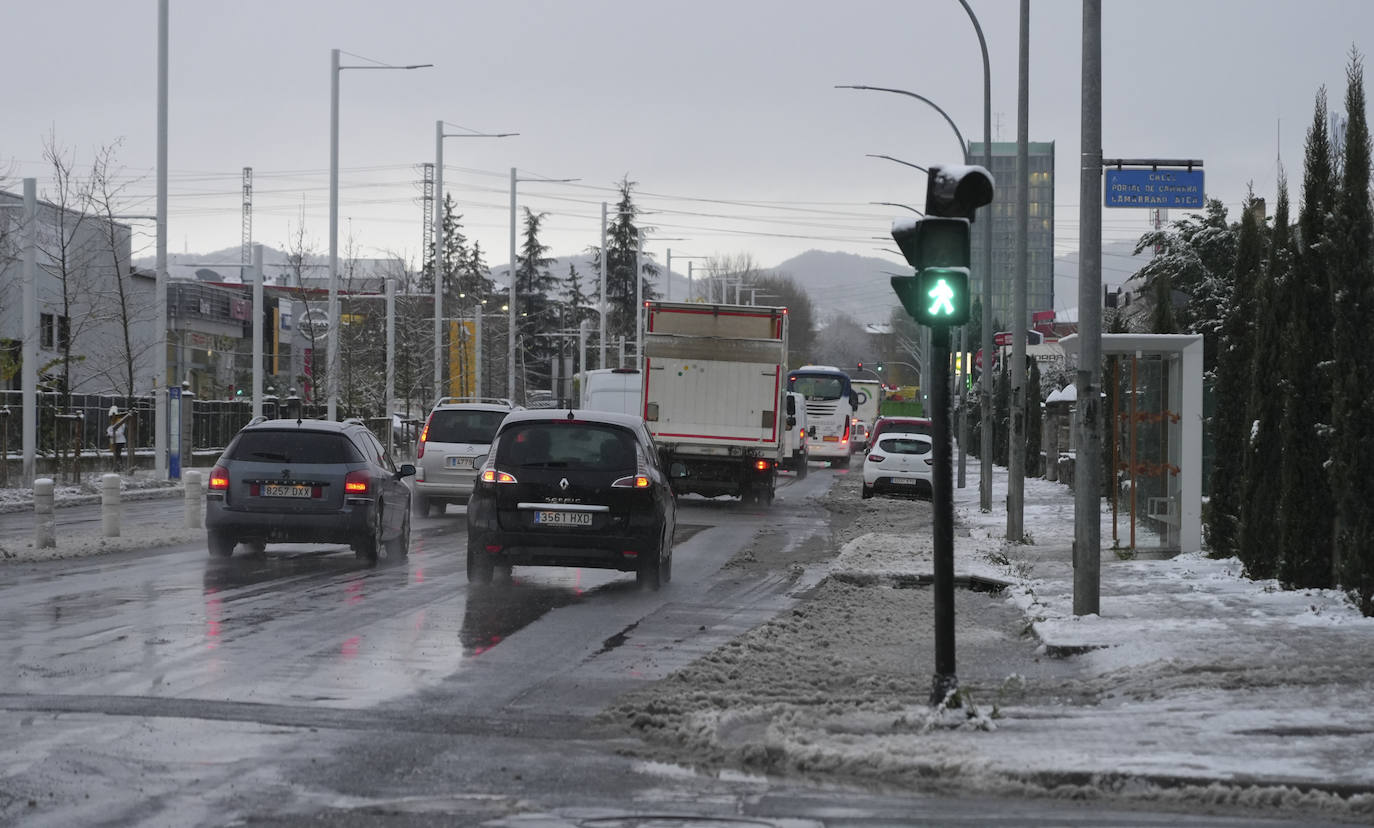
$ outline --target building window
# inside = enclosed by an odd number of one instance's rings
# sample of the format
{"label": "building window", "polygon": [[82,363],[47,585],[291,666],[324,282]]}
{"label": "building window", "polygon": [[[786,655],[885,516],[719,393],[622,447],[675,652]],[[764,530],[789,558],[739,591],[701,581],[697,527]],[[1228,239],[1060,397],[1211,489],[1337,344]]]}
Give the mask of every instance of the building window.
{"label": "building window", "polygon": [[65,349],[69,341],[70,333],[69,318],[49,313],[41,313],[40,318],[40,347],[50,350],[55,349]]}

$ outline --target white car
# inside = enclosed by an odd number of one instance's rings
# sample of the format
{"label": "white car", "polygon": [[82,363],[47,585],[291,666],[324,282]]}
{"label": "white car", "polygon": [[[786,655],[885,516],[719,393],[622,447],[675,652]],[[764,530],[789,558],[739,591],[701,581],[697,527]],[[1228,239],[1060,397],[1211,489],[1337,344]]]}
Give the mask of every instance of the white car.
{"label": "white car", "polygon": [[505,400],[473,401],[468,398],[445,397],[438,402],[430,413],[419,435],[416,451],[413,507],[417,515],[426,516],[435,511],[442,514],[448,504],[465,504],[472,492],[478,472],[486,459],[490,444],[498,426],[513,407]]}
{"label": "white car", "polygon": [[870,498],[876,493],[931,497],[933,493],[933,444],[930,435],[896,431],[882,433],[876,445],[870,446],[863,465],[862,498]]}

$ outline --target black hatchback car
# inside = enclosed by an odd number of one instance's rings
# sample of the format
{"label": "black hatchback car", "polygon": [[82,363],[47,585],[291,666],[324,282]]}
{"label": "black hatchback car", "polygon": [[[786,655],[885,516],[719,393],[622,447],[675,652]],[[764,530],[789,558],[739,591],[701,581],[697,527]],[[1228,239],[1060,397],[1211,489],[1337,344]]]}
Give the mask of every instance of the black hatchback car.
{"label": "black hatchback car", "polygon": [[360,423],[289,419],[255,421],[237,432],[212,470],[207,493],[206,525],[209,554],[227,558],[239,542],[261,555],[267,542],[348,543],[360,559],[374,563],[382,550],[401,558],[408,553],[410,526],[410,491],[403,478],[414,474],[414,465],[397,466],[374,435]]}
{"label": "black hatchback car", "polygon": [[641,418],[602,410],[518,410],[506,416],[496,434],[467,506],[468,547],[467,558],[468,580],[474,584],[490,583],[495,569],[523,565],[572,566],[634,571],[640,586],[653,589],[670,580],[677,504],[650,434]]}

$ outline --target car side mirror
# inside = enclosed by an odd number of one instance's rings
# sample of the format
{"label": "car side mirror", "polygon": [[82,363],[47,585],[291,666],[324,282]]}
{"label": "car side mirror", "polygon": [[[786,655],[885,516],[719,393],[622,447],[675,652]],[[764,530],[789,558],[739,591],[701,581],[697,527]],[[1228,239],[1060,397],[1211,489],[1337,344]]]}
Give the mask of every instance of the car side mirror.
{"label": "car side mirror", "polygon": [[852,411],[857,412],[859,405],[859,401],[857,392],[851,391],[850,394],[850,402]]}
{"label": "car side mirror", "polygon": [[401,479],[410,476],[414,476],[416,473],[416,467],[412,464],[402,464],[397,474],[397,479]]}
{"label": "car side mirror", "polygon": [[786,426],[788,430],[790,430],[796,427],[796,420],[795,416],[789,415],[786,419]]}
{"label": "car side mirror", "polygon": [[816,426],[811,426],[809,430],[809,437],[814,438],[816,437]]}
{"label": "car side mirror", "polygon": [[795,398],[789,395],[786,398],[785,408],[786,412],[789,416],[796,414],[796,403]]}

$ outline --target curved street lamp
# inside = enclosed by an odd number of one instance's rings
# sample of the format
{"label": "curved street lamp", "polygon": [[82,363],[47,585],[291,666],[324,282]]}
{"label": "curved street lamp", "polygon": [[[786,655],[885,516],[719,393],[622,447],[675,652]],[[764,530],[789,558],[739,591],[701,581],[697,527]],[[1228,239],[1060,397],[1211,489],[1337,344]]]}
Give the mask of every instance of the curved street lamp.
{"label": "curved street lamp", "polygon": [[960,144],[960,152],[962,157],[966,152],[968,146],[953,119],[940,107],[928,98],[913,92],[901,89],[860,85],[836,85],[835,88],[842,89],[850,89],[885,92],[904,95],[922,101],[934,109],[943,117],[954,132]]}
{"label": "curved street lamp", "polygon": [[873,201],[869,204],[897,207],[905,209],[924,217],[925,214],[921,211],[909,205],[900,203],[881,201]]}
{"label": "curved street lamp", "polygon": [[432,67],[433,64],[390,65],[384,64],[360,65],[339,65],[340,50],[335,48],[331,51],[330,164],[329,201],[329,242],[330,248],[328,301],[329,315],[331,322],[326,341],[327,349],[327,416],[329,420],[337,420],[339,358],[338,339],[338,218],[339,161],[338,157],[339,139],[339,75],[343,69],[384,69],[407,70]]}
{"label": "curved street lamp", "polygon": [[880,158],[888,160],[910,167],[914,168],[924,173],[929,173],[929,168],[885,154],[866,154],[866,157]]}

